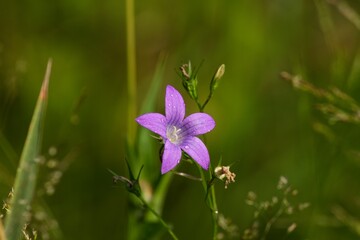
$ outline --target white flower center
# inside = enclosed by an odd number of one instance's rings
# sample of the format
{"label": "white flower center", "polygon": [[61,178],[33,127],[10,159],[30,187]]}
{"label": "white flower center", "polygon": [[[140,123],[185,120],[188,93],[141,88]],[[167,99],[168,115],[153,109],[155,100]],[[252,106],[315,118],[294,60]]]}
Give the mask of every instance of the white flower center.
{"label": "white flower center", "polygon": [[169,141],[175,144],[177,144],[179,141],[181,137],[179,133],[181,132],[181,129],[176,127],[177,126],[169,126],[167,129],[166,135]]}

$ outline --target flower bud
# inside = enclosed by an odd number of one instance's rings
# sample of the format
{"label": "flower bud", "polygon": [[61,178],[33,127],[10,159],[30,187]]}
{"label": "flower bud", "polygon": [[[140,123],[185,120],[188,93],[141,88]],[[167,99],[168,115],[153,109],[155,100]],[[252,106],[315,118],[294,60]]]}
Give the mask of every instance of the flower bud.
{"label": "flower bud", "polygon": [[223,76],[225,72],[225,65],[223,64],[221,65],[220,65],[213,77],[211,83],[210,87],[211,91],[213,91],[218,87],[219,81]]}
{"label": "flower bud", "polygon": [[191,63],[190,60],[188,64],[183,64],[180,68],[180,75],[182,79],[182,83],[185,89],[189,94],[192,99],[196,100],[198,99],[197,86],[197,72],[193,72],[191,67]]}

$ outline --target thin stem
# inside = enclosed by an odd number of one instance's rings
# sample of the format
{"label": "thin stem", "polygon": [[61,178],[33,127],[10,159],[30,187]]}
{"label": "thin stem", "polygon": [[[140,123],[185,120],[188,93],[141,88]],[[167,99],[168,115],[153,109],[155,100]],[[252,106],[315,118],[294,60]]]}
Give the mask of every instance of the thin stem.
{"label": "thin stem", "polygon": [[204,174],[201,168],[197,163],[196,165],[198,168],[199,172],[201,176],[202,182],[203,187],[205,192],[207,191],[207,182]]}
{"label": "thin stem", "polygon": [[276,213],[267,223],[265,227],[263,236],[262,236],[261,240],[265,240],[267,235],[269,232],[272,226],[279,217],[280,217],[284,210],[284,209],[283,205]]}
{"label": "thin stem", "polygon": [[136,79],[136,52],[135,29],[134,3],[134,0],[126,0],[126,28],[127,60],[127,68],[128,100],[128,115],[127,113],[128,120],[127,124],[128,130],[127,134],[128,138],[128,143],[131,147],[134,144],[136,135],[136,125],[134,120],[136,117],[137,112],[137,108]]}
{"label": "thin stem", "polygon": [[202,179],[191,175],[186,173],[173,171],[172,173],[176,175],[178,175],[191,180],[198,181],[202,181]]}
{"label": "thin stem", "polygon": [[[217,221],[218,215],[218,211],[217,207],[215,190],[214,186],[210,186],[208,189],[208,183],[202,170],[200,166],[198,165],[197,165],[201,176],[204,189],[207,197],[207,201],[212,213],[213,229],[213,239],[215,240],[217,239],[218,225]],[[211,91],[202,107],[201,104],[197,101],[196,101],[200,112],[202,112],[212,96],[212,92]],[[212,168],[211,163],[209,167],[210,178],[211,180],[211,175],[213,171]],[[205,135],[203,135],[204,141],[206,143]],[[210,195],[208,195],[209,193],[210,190]]]}
{"label": "thin stem", "polygon": [[330,4],[332,4],[337,7],[339,12],[346,18],[359,30],[360,30],[360,17],[356,11],[351,7],[350,7],[346,1],[342,0],[328,0],[327,2]]}
{"label": "thin stem", "polygon": [[[216,240],[217,238],[218,225],[217,221],[218,215],[218,211],[216,199],[215,189],[213,185],[210,188],[210,194],[212,202],[212,209],[213,227],[213,239]],[[210,176],[211,177],[212,170],[211,163],[209,168]]]}
{"label": "thin stem", "polygon": [[208,103],[212,97],[213,95],[212,91],[211,91],[208,96],[206,100],[203,105],[199,107],[200,112],[203,112],[205,107]]}
{"label": "thin stem", "polygon": [[153,213],[164,227],[166,228],[168,232],[174,240],[178,240],[177,236],[175,234],[172,230],[171,228],[162,218],[150,205],[148,205],[144,198],[141,195],[139,198],[145,207]]}
{"label": "thin stem", "polygon": [[[202,179],[202,183],[204,190],[206,194],[206,200],[208,205],[210,209],[212,214],[213,230],[213,239],[216,240],[217,238],[218,227],[217,220],[218,213],[215,195],[215,191],[213,186],[210,187],[210,195],[208,195],[208,192],[209,190],[207,181],[203,171],[199,165],[197,164],[196,163],[197,166]],[[208,171],[211,171],[211,167],[210,165],[210,170]]]}
{"label": "thin stem", "polygon": [[201,104],[198,99],[196,99],[196,103],[200,111],[201,112],[202,112],[202,108],[203,109]]}

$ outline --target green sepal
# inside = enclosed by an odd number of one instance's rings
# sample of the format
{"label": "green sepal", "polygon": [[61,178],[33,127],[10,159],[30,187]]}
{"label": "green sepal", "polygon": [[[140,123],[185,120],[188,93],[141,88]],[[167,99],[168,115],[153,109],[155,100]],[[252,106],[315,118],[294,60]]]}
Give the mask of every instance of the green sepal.
{"label": "green sepal", "polygon": [[198,72],[201,66],[201,63],[198,68],[197,68],[193,71],[190,60],[188,63],[189,64],[183,64],[180,68],[179,72],[178,73],[182,80],[182,84],[185,89],[188,93],[192,99],[194,99],[197,103],[198,99],[198,91],[197,86],[198,82],[197,77]]}
{"label": "green sepal", "polygon": [[137,178],[135,179],[134,175],[131,169],[130,164],[126,161],[129,173],[129,177],[130,179],[127,178],[116,174],[116,173],[109,169],[108,170],[113,176],[113,181],[116,185],[119,181],[123,183],[124,183],[127,190],[129,192],[135,195],[140,198],[141,198],[141,188],[139,182],[140,175],[144,165],[142,165],[139,171]]}

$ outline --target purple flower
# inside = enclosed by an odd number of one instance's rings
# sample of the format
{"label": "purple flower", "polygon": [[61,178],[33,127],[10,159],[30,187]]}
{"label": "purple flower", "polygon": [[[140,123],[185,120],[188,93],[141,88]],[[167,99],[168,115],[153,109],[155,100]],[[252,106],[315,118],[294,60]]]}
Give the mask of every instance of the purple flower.
{"label": "purple flower", "polygon": [[203,169],[207,170],[209,166],[210,160],[209,154],[207,149],[203,142],[196,136],[207,133],[215,127],[215,121],[211,116],[205,113],[195,113],[190,115],[184,119],[185,115],[185,106],[184,101],[180,93],[176,89],[169,85],[166,87],[165,106],[165,116],[158,113],[147,113],[136,118],[136,121],[142,126],[161,136],[165,144],[162,159],[161,173],[163,174],[174,168],[180,161],[182,153],[181,149],[197,162]]}

